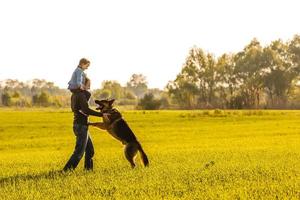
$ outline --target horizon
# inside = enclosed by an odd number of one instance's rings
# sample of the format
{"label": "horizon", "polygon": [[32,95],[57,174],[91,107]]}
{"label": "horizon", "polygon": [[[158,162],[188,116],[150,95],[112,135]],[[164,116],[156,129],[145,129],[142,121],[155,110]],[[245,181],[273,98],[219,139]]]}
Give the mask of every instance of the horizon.
{"label": "horizon", "polygon": [[298,10],[300,3],[294,0],[265,2],[257,1],[245,1],[241,2],[233,0],[224,2],[216,0],[210,1],[139,1],[112,1],[108,2],[100,1],[60,1],[42,2],[35,0],[24,1],[14,0],[0,3],[0,22],[4,28],[0,38],[0,54],[2,55],[0,80],[11,79],[16,79],[23,82],[37,78],[52,82],[60,88],[66,88],[72,73],[76,67],[80,58],[85,57],[91,60],[91,67],[86,71],[92,82],[91,89],[99,88],[104,80],[117,80],[123,87],[133,73],[142,74],[147,77],[148,87],[163,89],[170,80],[174,80],[180,71],[191,47],[196,46],[213,54],[217,57],[224,53],[235,53],[242,50],[255,37],[264,46],[277,39],[290,40],[295,35],[300,33],[300,28],[296,25],[300,15]]}

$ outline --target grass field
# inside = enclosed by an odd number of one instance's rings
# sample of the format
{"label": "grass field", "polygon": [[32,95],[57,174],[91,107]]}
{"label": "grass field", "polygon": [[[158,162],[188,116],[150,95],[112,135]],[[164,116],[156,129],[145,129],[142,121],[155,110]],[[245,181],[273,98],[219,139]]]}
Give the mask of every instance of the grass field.
{"label": "grass field", "polygon": [[[84,172],[82,161],[74,172],[64,174],[59,172],[73,151],[75,139],[72,129],[72,113],[68,110],[40,109],[23,110],[7,109],[0,109],[0,199],[135,199],[300,199],[300,111],[224,111],[220,110],[198,111],[122,111],[123,115],[139,139],[150,159],[150,167],[145,169],[140,164],[136,169],[132,170],[123,155],[122,145],[103,131],[90,127],[95,149],[95,170],[91,172]],[[89,121],[98,121],[95,117]]]}

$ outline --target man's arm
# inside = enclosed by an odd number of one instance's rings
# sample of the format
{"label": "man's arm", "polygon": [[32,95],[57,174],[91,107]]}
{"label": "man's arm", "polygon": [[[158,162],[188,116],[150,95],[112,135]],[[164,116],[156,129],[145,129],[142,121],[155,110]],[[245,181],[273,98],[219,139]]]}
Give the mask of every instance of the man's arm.
{"label": "man's arm", "polygon": [[80,92],[76,95],[78,95],[78,102],[80,106],[80,109],[84,114],[89,115],[97,116],[101,117],[104,115],[100,112],[97,112],[93,110],[90,109],[87,102],[85,95],[81,92]]}
{"label": "man's arm", "polygon": [[98,122],[92,123],[94,122],[89,122],[88,125],[94,126],[99,128],[103,130],[107,130],[107,128],[103,122]]}

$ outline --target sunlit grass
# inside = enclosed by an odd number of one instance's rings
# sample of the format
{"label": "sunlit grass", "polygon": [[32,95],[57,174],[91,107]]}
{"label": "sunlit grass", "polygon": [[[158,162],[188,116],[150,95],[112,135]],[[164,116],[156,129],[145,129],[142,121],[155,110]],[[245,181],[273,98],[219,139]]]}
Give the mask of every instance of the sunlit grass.
{"label": "sunlit grass", "polygon": [[[0,113],[0,199],[277,199],[300,199],[300,111],[267,111],[255,110],[241,111],[233,110],[225,111],[221,110],[187,111],[123,111],[122,113],[140,141],[149,157],[150,167],[145,169],[140,164],[136,169],[132,170],[123,155],[122,145],[111,137],[105,132],[90,127],[95,149],[95,170],[91,172],[84,172],[82,161],[74,172],[65,174],[59,173],[73,150],[75,138],[72,132],[72,113],[65,109],[33,109],[29,110],[9,109],[2,109]],[[98,121],[97,117],[92,117],[90,121]]]}

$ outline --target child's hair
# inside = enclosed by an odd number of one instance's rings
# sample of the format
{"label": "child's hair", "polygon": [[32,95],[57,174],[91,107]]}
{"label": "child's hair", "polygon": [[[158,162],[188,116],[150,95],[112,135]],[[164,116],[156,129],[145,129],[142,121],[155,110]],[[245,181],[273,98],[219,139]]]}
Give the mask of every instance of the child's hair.
{"label": "child's hair", "polygon": [[82,64],[87,64],[91,62],[87,59],[85,58],[81,58],[83,59],[80,59],[79,64],[80,67]]}

